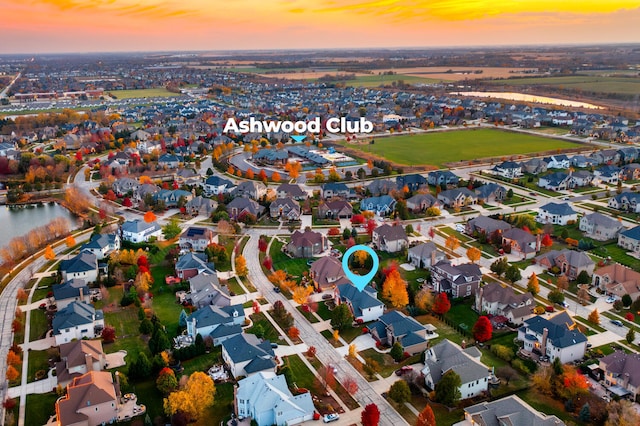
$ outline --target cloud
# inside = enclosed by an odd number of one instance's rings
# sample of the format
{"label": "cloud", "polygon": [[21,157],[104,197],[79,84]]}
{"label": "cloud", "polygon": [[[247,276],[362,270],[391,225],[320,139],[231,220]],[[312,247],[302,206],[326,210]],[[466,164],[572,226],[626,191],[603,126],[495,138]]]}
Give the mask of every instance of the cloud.
{"label": "cloud", "polygon": [[[152,20],[189,16],[196,17],[202,14],[195,8],[186,8],[176,2],[171,1],[124,0],[33,0],[30,7],[37,10],[52,9],[67,13],[90,13],[94,14],[98,17],[102,18],[106,15],[119,16],[132,16]],[[8,0],[10,2],[20,2],[20,0]],[[1,4],[8,1],[4,0]]]}

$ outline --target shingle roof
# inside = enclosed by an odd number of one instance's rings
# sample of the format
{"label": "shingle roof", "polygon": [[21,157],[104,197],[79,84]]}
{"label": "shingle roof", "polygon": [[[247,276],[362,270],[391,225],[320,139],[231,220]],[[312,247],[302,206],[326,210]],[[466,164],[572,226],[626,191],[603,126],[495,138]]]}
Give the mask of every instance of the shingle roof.
{"label": "shingle roof", "polygon": [[506,425],[521,426],[563,426],[566,424],[554,415],[547,415],[536,410],[516,396],[512,395],[490,402],[484,402],[465,408],[465,411],[470,414],[475,424],[486,426],[501,426]]}
{"label": "shingle roof", "polygon": [[81,289],[84,296],[89,296],[89,289],[84,280],[80,279],[70,279],[64,283],[58,284],[53,284],[53,291],[54,299],[58,301],[71,298],[79,297]]}
{"label": "shingle roof", "polygon": [[77,273],[91,271],[97,269],[97,257],[92,253],[87,251],[83,251],[71,259],[62,261],[60,263],[60,270],[69,273]]}
{"label": "shingle roof", "polygon": [[408,240],[404,227],[400,226],[401,225],[392,226],[388,224],[384,224],[376,228],[372,231],[377,234],[386,241]]}
{"label": "shingle roof", "polygon": [[580,343],[586,342],[587,340],[586,336],[577,330],[569,330],[566,324],[567,324],[566,318],[560,317],[554,317],[550,320],[538,315],[524,321],[527,328],[539,334],[543,334],[545,327],[548,331],[548,341],[550,341],[554,347],[559,348],[568,347]]}
{"label": "shingle roof", "polygon": [[359,291],[355,286],[350,283],[346,283],[338,286],[338,292],[341,298],[349,301],[354,311],[355,317],[362,315],[362,310],[368,308],[379,306],[384,306],[384,303],[377,299],[375,290],[370,286],[365,286],[363,290]]}
{"label": "shingle roof", "polygon": [[562,216],[572,215],[576,214],[576,211],[572,209],[570,205],[566,203],[549,203],[540,207],[540,211],[545,211],[551,214]]}
{"label": "shingle roof", "polygon": [[270,367],[275,367],[275,363],[273,359],[275,355],[268,340],[262,341],[252,334],[240,334],[222,342],[222,346],[227,352],[234,363],[238,363],[261,358],[272,361]]}
{"label": "shingle roof", "polygon": [[53,333],[58,335],[64,329],[93,323],[94,317],[98,319],[102,318],[102,311],[96,309],[91,305],[87,303],[74,301],[56,313],[52,323]]}

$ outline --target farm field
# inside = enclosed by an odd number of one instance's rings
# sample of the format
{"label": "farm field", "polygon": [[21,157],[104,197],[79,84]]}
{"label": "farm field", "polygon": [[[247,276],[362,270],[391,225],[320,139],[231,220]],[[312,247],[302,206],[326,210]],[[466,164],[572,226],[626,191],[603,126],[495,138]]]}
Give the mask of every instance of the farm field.
{"label": "farm field", "polygon": [[561,87],[564,89],[571,89],[588,92],[607,93],[624,94],[631,95],[640,94],[640,78],[588,76],[565,76],[561,77],[523,78],[496,81],[496,83],[512,86],[529,86],[533,85],[557,87]]}
{"label": "farm field", "polygon": [[115,90],[108,92],[120,99],[142,98],[155,97],[172,97],[181,96],[181,94],[177,93],[170,92],[164,88],[155,88],[151,89],[146,89],[124,90]]}
{"label": "farm field", "polygon": [[480,129],[476,130],[438,132],[377,138],[372,146],[367,143],[360,145],[343,142],[341,144],[348,147],[375,154],[397,163],[407,165],[434,165],[440,167],[448,163],[475,159],[541,152],[550,150],[570,148],[576,148],[578,144],[539,136],[507,132],[489,129]]}

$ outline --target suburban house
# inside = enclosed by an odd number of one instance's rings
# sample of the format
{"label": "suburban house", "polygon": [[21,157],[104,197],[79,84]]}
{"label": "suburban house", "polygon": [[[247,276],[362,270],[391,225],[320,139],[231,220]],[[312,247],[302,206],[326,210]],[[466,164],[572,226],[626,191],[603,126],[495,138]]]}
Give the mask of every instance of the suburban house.
{"label": "suburban house", "polygon": [[202,252],[211,244],[217,241],[217,236],[211,229],[202,227],[191,226],[182,232],[179,238],[179,247],[183,250],[190,250]]}
{"label": "suburban house", "polygon": [[278,198],[292,198],[298,201],[307,199],[308,193],[297,184],[284,183],[277,187],[276,193]]}
{"label": "suburban house", "polygon": [[179,167],[180,161],[178,157],[175,155],[166,153],[161,155],[158,159],[158,166],[170,169],[174,169]]}
{"label": "suburban house", "polygon": [[454,208],[460,208],[477,203],[478,197],[475,192],[472,191],[467,188],[457,188],[443,191],[438,194],[437,198],[445,207]]}
{"label": "suburban house", "polygon": [[179,189],[172,189],[168,190],[162,189],[153,194],[153,199],[157,202],[162,202],[166,208],[172,208],[180,206],[186,206],[186,203],[190,201],[194,196],[191,192]]}
{"label": "suburban house", "polygon": [[579,229],[584,232],[586,236],[595,239],[593,240],[603,241],[616,238],[618,234],[623,228],[623,226],[621,222],[608,216],[595,212],[581,217],[579,224]]}
{"label": "suburban house", "polygon": [[563,172],[556,172],[545,176],[541,176],[538,181],[538,186],[552,191],[556,191],[566,190],[574,187],[574,183],[571,174]]}
{"label": "suburban house", "polygon": [[341,261],[332,256],[325,256],[313,262],[310,268],[310,277],[313,281],[316,288],[320,290],[325,290],[329,288],[333,288],[341,284],[351,282],[346,278]]}
{"label": "suburban house", "polygon": [[511,161],[505,161],[500,164],[494,166],[491,170],[492,173],[498,176],[508,179],[514,179],[522,176],[522,169],[521,165],[515,162]]}
{"label": "suburban house", "polygon": [[396,181],[397,189],[402,190],[406,187],[410,191],[416,191],[422,188],[427,186],[427,179],[423,176],[419,174],[410,174],[408,175],[397,176]]}
{"label": "suburban house", "polygon": [[544,160],[547,164],[547,168],[560,169],[566,169],[570,167],[571,163],[570,159],[565,155],[553,155],[555,156],[545,157]]}
{"label": "suburban house", "polygon": [[433,186],[450,187],[455,187],[458,185],[459,177],[450,171],[448,170],[440,170],[436,171],[428,172],[427,178],[428,184]]}
{"label": "suburban house", "polygon": [[347,199],[351,194],[351,190],[346,184],[337,182],[330,182],[322,185],[321,190],[321,198],[326,199],[330,198],[339,197]]}
{"label": "suburban house", "polygon": [[416,213],[425,211],[431,207],[438,207],[439,205],[437,198],[430,194],[416,194],[406,200],[406,204],[408,209]]}
{"label": "suburban house", "polygon": [[392,213],[394,209],[396,204],[396,200],[392,197],[388,195],[383,195],[381,196],[365,198],[361,200],[360,207],[360,211],[372,211],[376,214],[380,216],[386,216]]}
{"label": "suburban house", "polygon": [[187,334],[194,339],[199,333],[202,337],[211,336],[216,347],[225,340],[234,336],[242,333],[242,326],[245,320],[244,311],[242,305],[219,306],[213,305],[207,305],[192,313],[187,319]]}
{"label": "suburban house", "polygon": [[618,210],[628,211],[638,213],[640,212],[640,193],[628,192],[622,192],[621,194],[617,194],[608,200],[608,206]]}
{"label": "suburban house", "polygon": [[634,270],[617,263],[612,263],[594,270],[592,277],[592,284],[609,295],[615,296],[620,300],[625,294],[629,294],[634,301],[640,294],[640,273]]}
{"label": "suburban house", "polygon": [[96,256],[97,260],[101,260],[107,257],[112,252],[120,249],[120,236],[117,234],[97,234],[92,236],[89,242],[88,242],[81,247],[80,251],[88,251],[92,253]]}
{"label": "suburban house", "polygon": [[135,243],[148,242],[153,238],[162,238],[162,230],[158,223],[154,221],[149,223],[139,219],[134,220],[126,221],[121,226],[121,231],[123,240]]}
{"label": "suburban house", "polygon": [[395,225],[383,224],[373,230],[372,237],[372,243],[376,249],[390,253],[394,253],[399,251],[408,246],[408,237],[404,228],[400,225]]}
{"label": "suburban house", "polygon": [[413,318],[407,316],[399,311],[391,311],[379,317],[377,321],[367,327],[373,338],[382,345],[389,346],[393,346],[394,343],[398,342],[403,346],[403,351],[412,355],[424,351],[428,345],[427,329],[421,324]]}
{"label": "suburban house", "polygon": [[446,259],[447,257],[445,253],[439,250],[435,244],[431,241],[419,244],[408,249],[408,260],[410,264],[418,268],[428,269],[437,263]]}
{"label": "suburban house", "polygon": [[435,292],[446,292],[451,298],[459,298],[469,296],[475,293],[479,285],[482,278],[482,274],[478,265],[470,263],[462,264],[455,266],[451,264],[448,260],[442,260],[431,267],[432,280]]}
{"label": "suburban house", "polygon": [[176,276],[181,279],[185,280],[202,273],[216,274],[214,264],[208,261],[207,255],[203,253],[189,252],[179,257],[176,263],[175,268]]}
{"label": "suburban house", "polygon": [[564,274],[571,280],[576,279],[580,272],[585,271],[590,275],[594,272],[595,265],[594,261],[586,254],[582,252],[566,249],[560,251],[556,250],[552,250],[535,258],[537,264],[550,268],[556,266],[560,269],[560,273]]}
{"label": "suburban house", "polygon": [[297,201],[292,198],[286,197],[288,198],[279,198],[275,200],[271,203],[269,207],[270,213],[270,218],[278,218],[282,220],[287,220],[291,221],[300,219],[301,211],[300,205]]}
{"label": "suburban house", "polygon": [[530,292],[522,293],[518,293],[514,291],[513,287],[506,287],[497,282],[492,282],[477,289],[474,308],[477,312],[490,314],[496,316],[503,316],[508,318],[509,322],[516,325],[520,325],[525,320],[533,316],[533,309],[536,304],[533,296]]}
{"label": "suburban house", "polygon": [[573,182],[573,187],[584,187],[588,186],[592,184],[594,178],[593,174],[587,171],[583,170],[579,170],[571,173],[571,177]]}
{"label": "suburban house", "polygon": [[593,164],[591,159],[583,155],[574,155],[571,159],[571,165],[575,167],[581,168],[585,168],[589,167]]}
{"label": "suburban house", "polygon": [[198,309],[208,305],[215,305],[221,307],[231,305],[231,298],[228,287],[221,285],[216,274],[202,273],[189,278],[189,293],[185,295],[185,299]]}
{"label": "suburban house", "polygon": [[397,189],[397,184],[389,179],[376,179],[367,185],[366,190],[374,197],[378,197],[382,195],[385,195],[392,191]]}
{"label": "suburban house", "polygon": [[222,349],[222,359],[229,369],[234,378],[238,378],[242,376],[250,376],[253,374],[264,371],[275,372],[276,365],[275,356],[270,341],[258,339],[255,335],[242,333],[225,340],[221,343]]}
{"label": "suburban house", "polygon": [[621,231],[618,235],[618,241],[617,245],[627,250],[631,251],[636,252],[640,251],[640,226],[635,226],[635,227]]}
{"label": "suburban house", "polygon": [[65,396],[58,399],[55,404],[56,415],[58,424],[62,425],[95,426],[116,423],[118,416],[118,397],[111,373],[100,371],[90,371],[85,374],[75,378],[67,386],[67,391]]}
{"label": "suburban house", "polygon": [[285,247],[286,252],[293,257],[306,258],[318,255],[329,249],[329,244],[325,235],[319,232],[315,232],[310,230],[306,230],[303,232],[296,230],[291,236],[290,242]]}
{"label": "suburban house", "polygon": [[520,256],[524,259],[532,259],[540,249],[540,244],[541,240],[540,235],[534,235],[520,228],[512,228],[502,233],[502,245],[510,247],[511,253],[512,254]]}
{"label": "suburban house", "polygon": [[560,204],[554,203],[548,203],[548,204],[541,206],[535,220],[540,223],[547,224],[567,225],[568,223],[577,221],[577,212],[571,208],[570,204],[564,203]]}
{"label": "suburban house", "polygon": [[507,230],[511,229],[511,225],[502,220],[499,220],[484,216],[479,216],[469,220],[466,224],[465,229],[465,233],[472,236],[484,234],[488,239],[496,232],[501,234]]}
{"label": "suburban house", "polygon": [[80,279],[87,283],[95,282],[98,276],[98,264],[96,255],[87,251],[83,251],[70,259],[61,261],[60,264],[60,270],[63,282],[73,279]]}
{"label": "suburban house", "polygon": [[93,339],[104,326],[104,319],[102,310],[97,310],[90,304],[85,302],[75,301],[68,304],[65,308],[58,310],[52,322],[53,333],[57,346],[74,340],[80,340],[84,338]]}
{"label": "suburban house", "polygon": [[243,217],[245,214],[250,214],[258,218],[264,212],[265,208],[254,200],[249,198],[241,197],[237,197],[227,204],[226,210],[229,215],[231,219],[236,220]]}
{"label": "suburban house", "polygon": [[482,402],[465,408],[465,420],[455,424],[454,426],[491,425],[491,426],[508,425],[562,426],[566,426],[564,422],[554,415],[548,415],[538,411],[525,402],[516,395],[511,395],[500,399],[489,402]]}
{"label": "suburban house", "polygon": [[239,381],[234,400],[237,414],[239,418],[251,418],[258,426],[285,425],[295,425],[313,419],[315,408],[310,392],[305,392],[294,396],[289,389],[284,375],[277,375],[273,372],[266,372],[262,371],[252,375]]}
{"label": "suburban house", "polygon": [[623,180],[636,180],[640,179],[640,164],[636,163],[631,163],[633,164],[628,164],[623,166],[621,172],[621,176]]}
{"label": "suburban house", "polygon": [[604,377],[604,385],[609,392],[619,397],[626,397],[635,401],[640,393],[640,354],[634,353],[628,354],[621,350],[615,351],[599,360],[599,369],[602,370]]}
{"label": "suburban house", "polygon": [[344,200],[338,199],[327,201],[321,201],[317,208],[317,212],[318,218],[327,219],[338,219],[351,218],[353,214],[353,206],[348,202]]}
{"label": "suburban house", "polygon": [[585,335],[579,331],[575,323],[567,313],[564,311],[548,319],[538,315],[532,317],[524,321],[524,324],[518,330],[518,340],[524,342],[523,351],[539,355],[547,355],[552,363],[558,357],[563,364],[582,359],[585,354],[587,339]]}
{"label": "suburban house", "polygon": [[336,287],[334,294],[334,299],[337,305],[344,303],[348,306],[356,322],[368,322],[377,320],[384,312],[385,305],[377,297],[377,291],[369,285],[365,286],[362,291],[358,290],[352,283],[345,283]]}
{"label": "suburban house", "polygon": [[492,374],[490,368],[480,362],[481,353],[474,345],[464,349],[457,344],[446,339],[426,350],[424,361],[425,366],[421,372],[424,377],[425,385],[428,389],[433,390],[444,374],[449,371],[454,371],[460,376],[461,384],[459,388],[461,399],[466,399],[481,395],[488,391],[489,381]]}
{"label": "suburban house", "polygon": [[616,185],[620,179],[621,173],[621,169],[615,166],[611,165],[604,165],[594,170],[594,180],[600,183],[606,183]]}
{"label": "suburban house", "polygon": [[474,189],[476,194],[479,202],[487,203],[494,202],[500,202],[504,200],[506,196],[507,190],[502,186],[495,183],[488,183]]}
{"label": "suburban house", "polygon": [[548,167],[546,162],[542,159],[538,158],[533,158],[521,163],[521,165],[523,172],[529,173],[535,175],[546,172]]}
{"label": "suburban house", "polygon": [[235,185],[230,180],[222,178],[216,175],[208,176],[204,183],[203,188],[206,194],[211,195],[216,195],[223,194],[231,192]]}
{"label": "suburban house", "polygon": [[54,300],[58,309],[62,309],[72,302],[77,301],[82,301],[88,303],[90,302],[89,288],[84,280],[75,278],[60,284],[54,284],[52,287]]}
{"label": "suburban house", "polygon": [[115,194],[119,197],[123,197],[128,194],[132,194],[136,192],[140,186],[140,184],[137,179],[126,178],[120,178],[115,180],[112,185],[112,188]]}
{"label": "suburban house", "polygon": [[255,181],[243,181],[234,188],[231,193],[235,197],[245,197],[257,200],[261,198],[266,195],[267,189],[265,184],[261,182]]}
{"label": "suburban house", "polygon": [[214,212],[218,205],[218,203],[212,199],[200,196],[197,196],[186,202],[185,206],[184,206],[186,213],[192,215],[192,216],[201,215],[209,217]]}
{"label": "suburban house", "polygon": [[100,371],[107,368],[107,363],[101,340],[78,340],[65,343],[59,346],[60,361],[56,363],[56,376],[58,385],[65,387],[72,379],[92,371]]}

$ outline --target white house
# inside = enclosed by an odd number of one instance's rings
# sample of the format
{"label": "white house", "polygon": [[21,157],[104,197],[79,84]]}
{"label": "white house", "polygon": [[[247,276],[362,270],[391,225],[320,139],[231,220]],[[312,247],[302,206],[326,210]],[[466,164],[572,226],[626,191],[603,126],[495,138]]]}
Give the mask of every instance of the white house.
{"label": "white house", "polygon": [[87,251],[82,251],[77,255],[67,260],[60,261],[60,270],[63,282],[73,279],[79,279],[83,280],[87,283],[95,282],[98,275],[98,264],[96,255]]}
{"label": "white house", "polygon": [[82,301],[88,303],[90,302],[90,296],[89,289],[84,280],[80,279],[72,279],[60,284],[54,284],[52,288],[55,302],[58,309],[62,309],[74,301]]}
{"label": "white house", "polygon": [[207,194],[211,194],[215,195],[227,193],[231,192],[234,187],[234,185],[231,181],[214,175],[215,176],[210,176],[205,180],[203,188]]}
{"label": "white house", "polygon": [[210,305],[206,305],[191,314],[187,319],[187,334],[193,338],[200,334],[203,338],[209,336],[213,337],[215,347],[226,339],[241,333],[245,317],[242,305],[222,306]]}
{"label": "white house", "polygon": [[238,417],[243,418],[250,418],[256,422],[258,426],[285,425],[292,426],[312,419],[315,409],[310,392],[303,393],[295,396],[290,392],[284,375],[277,375],[273,372],[260,372],[239,381],[235,397]]}
{"label": "white house", "polygon": [[367,284],[361,292],[352,283],[346,283],[337,286],[335,290],[334,297],[337,305],[343,303],[347,304],[354,317],[357,322],[367,322],[377,320],[384,312],[385,305],[377,297],[377,291]]}
{"label": "white house", "polygon": [[112,252],[120,249],[120,236],[117,234],[98,234],[92,236],[90,241],[81,247],[81,251],[88,251],[94,254],[98,260],[102,260]]}
{"label": "white house", "polygon": [[492,282],[476,290],[475,304],[474,309],[478,312],[485,312],[492,315],[499,316],[504,316],[508,318],[510,322],[517,325],[522,324],[523,321],[533,316],[532,310],[535,306],[535,301],[531,293],[516,293],[512,287],[503,287],[499,282]]}
{"label": "white house", "polygon": [[97,310],[90,304],[83,302],[73,302],[56,313],[52,323],[54,337],[57,345],[69,342],[73,340],[80,340],[84,338],[92,339],[96,337],[104,326],[104,319],[102,310]]}
{"label": "white house", "polygon": [[536,217],[536,221],[540,223],[547,224],[567,225],[570,222],[577,222],[577,212],[570,207],[567,203],[558,204],[554,203],[549,203],[539,208],[539,212]]}
{"label": "white house", "polygon": [[148,223],[139,219],[132,220],[124,222],[121,227],[122,236],[124,240],[135,243],[148,242],[152,237],[161,238],[162,236],[162,229],[156,221]]}
{"label": "white house", "polygon": [[577,326],[571,317],[564,311],[548,319],[538,315],[526,320],[523,325],[518,329],[518,340],[524,342],[523,349],[525,352],[549,356],[551,362],[558,358],[562,364],[582,359],[585,353],[587,342],[586,336],[577,329]]}
{"label": "white house", "polygon": [[223,360],[230,370],[234,378],[251,375],[262,371],[267,371],[274,372],[276,367],[275,356],[271,343],[267,340],[262,341],[252,334],[239,334],[222,342],[222,356]]}
{"label": "white house", "polygon": [[393,253],[397,252],[408,246],[408,237],[403,226],[400,225],[392,226],[388,224],[384,224],[374,229],[372,236],[373,246],[382,251]]}

